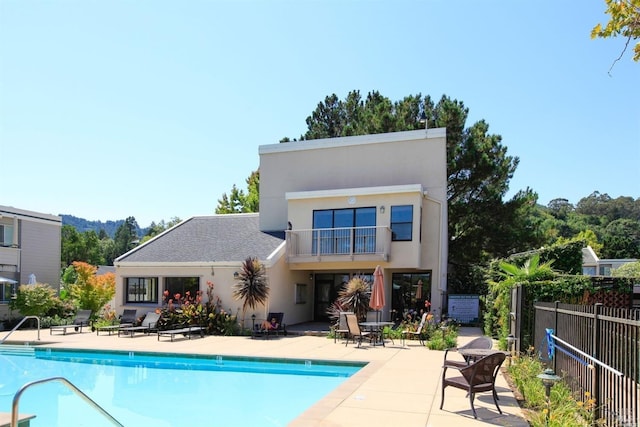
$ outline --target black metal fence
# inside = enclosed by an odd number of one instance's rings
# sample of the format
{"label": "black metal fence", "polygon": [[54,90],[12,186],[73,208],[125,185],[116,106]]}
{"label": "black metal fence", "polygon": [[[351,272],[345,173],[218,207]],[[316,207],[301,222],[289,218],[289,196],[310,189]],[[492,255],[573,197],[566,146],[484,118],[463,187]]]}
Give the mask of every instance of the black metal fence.
{"label": "black metal fence", "polygon": [[596,362],[560,344],[558,348],[564,351],[555,351],[555,356],[549,362],[557,374],[564,376],[566,382],[576,394],[584,397],[587,391],[596,401],[595,418],[604,420],[607,426],[632,427],[640,427],[640,310],[605,307],[601,304],[587,306],[555,303],[536,303],[535,308],[535,350],[545,358],[548,353],[546,334],[546,329],[553,329],[553,335],[582,352],[594,358]]}

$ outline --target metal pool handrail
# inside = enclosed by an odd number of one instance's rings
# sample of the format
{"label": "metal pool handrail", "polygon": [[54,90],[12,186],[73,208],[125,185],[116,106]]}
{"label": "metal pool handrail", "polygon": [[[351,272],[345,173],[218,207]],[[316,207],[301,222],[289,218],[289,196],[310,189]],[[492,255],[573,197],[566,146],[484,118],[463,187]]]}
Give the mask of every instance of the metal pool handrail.
{"label": "metal pool handrail", "polygon": [[37,321],[37,339],[40,340],[40,320],[38,316],[37,316],[29,315],[31,316],[26,316],[0,341],[0,344],[4,343],[4,341],[28,319],[36,319]]}
{"label": "metal pool handrail", "polygon": [[19,411],[18,413],[19,400],[23,392],[28,388],[35,385],[56,381],[60,381],[68,388],[75,393],[91,406],[104,416],[115,425],[120,427],[124,427],[122,424],[98,404],[67,379],[63,377],[52,377],[31,382],[24,385],[21,388],[14,396],[12,406],[11,427],[18,427]]}

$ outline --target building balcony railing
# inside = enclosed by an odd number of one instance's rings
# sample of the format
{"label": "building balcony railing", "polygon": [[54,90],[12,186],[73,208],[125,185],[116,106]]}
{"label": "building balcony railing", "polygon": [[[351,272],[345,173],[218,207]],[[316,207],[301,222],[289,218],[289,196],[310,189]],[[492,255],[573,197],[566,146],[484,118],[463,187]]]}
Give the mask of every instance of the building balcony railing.
{"label": "building balcony railing", "polygon": [[391,230],[385,226],[376,227],[358,227],[288,230],[286,234],[288,263],[292,263],[329,261],[374,260],[388,260],[391,240]]}

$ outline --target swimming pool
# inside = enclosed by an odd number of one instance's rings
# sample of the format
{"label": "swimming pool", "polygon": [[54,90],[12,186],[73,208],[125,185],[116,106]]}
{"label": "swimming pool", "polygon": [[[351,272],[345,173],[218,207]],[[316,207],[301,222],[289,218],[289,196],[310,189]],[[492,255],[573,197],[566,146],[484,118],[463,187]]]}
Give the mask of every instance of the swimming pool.
{"label": "swimming pool", "polygon": [[[286,425],[360,369],[365,363],[348,363],[295,359],[277,359],[140,352],[92,351],[35,348],[27,355],[16,355],[0,351],[0,412],[11,412],[12,397],[26,383],[44,378],[64,376],[125,426],[277,426]],[[83,426],[107,426],[112,424],[75,394],[58,382],[35,385],[24,392],[20,400],[20,413],[38,414],[31,422],[32,427]]]}

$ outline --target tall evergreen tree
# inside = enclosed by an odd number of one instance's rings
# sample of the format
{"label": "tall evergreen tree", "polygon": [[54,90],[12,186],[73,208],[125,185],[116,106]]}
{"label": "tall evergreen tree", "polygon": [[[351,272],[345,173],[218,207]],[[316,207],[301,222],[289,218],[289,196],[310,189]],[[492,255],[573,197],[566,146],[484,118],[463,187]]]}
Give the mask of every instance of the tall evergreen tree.
{"label": "tall evergreen tree", "polygon": [[259,212],[259,171],[254,171],[245,181],[247,184],[247,192],[245,192],[234,184],[228,196],[225,192],[218,201],[218,205],[215,210],[216,214],[246,213],[251,212]]}
{"label": "tall evergreen tree", "polygon": [[114,237],[115,251],[114,259],[130,250],[138,244],[138,238],[137,233],[138,225],[134,217],[130,216],[125,221],[117,230]]}

